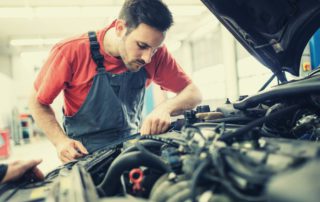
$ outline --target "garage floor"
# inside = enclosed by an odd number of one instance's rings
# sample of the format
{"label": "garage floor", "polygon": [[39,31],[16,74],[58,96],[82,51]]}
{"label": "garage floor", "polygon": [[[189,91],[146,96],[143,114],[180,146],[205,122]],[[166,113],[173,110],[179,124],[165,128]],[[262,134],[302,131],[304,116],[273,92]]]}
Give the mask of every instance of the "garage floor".
{"label": "garage floor", "polygon": [[61,164],[61,163],[57,156],[56,151],[54,147],[49,141],[46,137],[36,137],[31,139],[29,143],[22,143],[21,145],[17,145],[11,144],[11,150],[9,158],[5,159],[0,159],[0,163],[5,163],[10,162],[16,160],[40,159],[42,159],[43,160],[39,167],[44,174],[46,174]]}

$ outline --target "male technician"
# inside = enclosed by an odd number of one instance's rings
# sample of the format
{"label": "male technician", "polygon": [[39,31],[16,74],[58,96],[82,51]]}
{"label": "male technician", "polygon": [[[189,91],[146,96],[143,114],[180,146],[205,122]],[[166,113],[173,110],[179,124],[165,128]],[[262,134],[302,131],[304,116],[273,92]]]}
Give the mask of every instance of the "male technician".
{"label": "male technician", "polygon": [[[140,128],[141,134],[158,134],[163,132],[170,126],[170,116],[179,114],[185,110],[193,108],[201,102],[201,95],[198,89],[173,58],[163,43],[167,31],[173,23],[172,14],[161,0],[126,0],[117,19],[104,29],[63,41],[54,46],[48,58],[35,81],[34,88],[30,101],[30,108],[37,124],[42,128],[57,150],[60,158],[63,162],[68,162],[94,151],[104,146],[117,142],[131,134],[138,133]],[[175,97],[164,102],[158,106],[140,124],[145,88],[152,82],[158,84],[164,90],[176,93]],[[59,125],[50,104],[62,90],[64,94],[64,119],[63,130]]]}

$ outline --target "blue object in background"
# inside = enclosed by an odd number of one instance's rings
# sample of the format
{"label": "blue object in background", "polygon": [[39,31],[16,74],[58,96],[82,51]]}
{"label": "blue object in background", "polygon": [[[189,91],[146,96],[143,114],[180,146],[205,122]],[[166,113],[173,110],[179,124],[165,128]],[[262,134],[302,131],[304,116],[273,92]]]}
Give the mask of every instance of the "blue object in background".
{"label": "blue object in background", "polygon": [[0,135],[0,148],[4,146],[5,144],[5,142],[1,134]]}
{"label": "blue object in background", "polygon": [[320,28],[313,36],[310,41],[309,46],[310,44],[311,65],[311,68],[314,69],[315,69],[320,66]]}
{"label": "blue object in background", "polygon": [[147,86],[144,102],[144,106],[142,114],[144,118],[147,115],[153,110],[154,106],[153,88],[153,87],[152,83],[148,88]]}

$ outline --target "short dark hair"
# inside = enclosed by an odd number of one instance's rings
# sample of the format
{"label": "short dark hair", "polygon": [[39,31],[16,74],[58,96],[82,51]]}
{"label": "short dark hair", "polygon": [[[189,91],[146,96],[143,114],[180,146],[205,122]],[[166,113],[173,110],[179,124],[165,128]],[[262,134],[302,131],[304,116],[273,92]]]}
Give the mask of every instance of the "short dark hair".
{"label": "short dark hair", "polygon": [[119,15],[119,19],[123,19],[126,23],[128,28],[128,32],[130,32],[137,27],[142,23],[146,24],[162,32],[166,31],[170,28],[173,23],[173,18],[171,13],[166,5],[160,0],[126,0],[121,10]]}

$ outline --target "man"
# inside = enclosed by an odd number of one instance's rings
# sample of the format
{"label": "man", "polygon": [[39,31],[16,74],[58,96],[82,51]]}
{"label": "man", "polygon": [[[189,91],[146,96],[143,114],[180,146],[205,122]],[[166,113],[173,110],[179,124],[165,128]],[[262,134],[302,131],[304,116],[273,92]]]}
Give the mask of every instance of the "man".
{"label": "man", "polygon": [[26,161],[15,161],[11,163],[7,164],[0,164],[0,183],[6,183],[12,181],[18,180],[19,179],[29,171],[31,171],[33,175],[34,180],[43,180],[44,178],[43,174],[36,166],[41,163],[42,160],[30,160]]}
{"label": "man", "polygon": [[[115,143],[131,134],[137,133],[140,127],[141,134],[158,134],[164,132],[170,126],[170,115],[177,115],[185,110],[195,107],[201,100],[201,95],[198,89],[172,57],[163,44],[166,32],[173,23],[172,16],[166,5],[159,0],[126,0],[117,19],[109,26],[95,33],[87,34],[61,42],[55,46],[40,72],[35,82],[35,88],[30,100],[30,108],[37,124],[42,128],[56,148],[60,159],[64,162],[68,162],[94,151],[104,146]],[[177,96],[164,102],[158,106],[145,118],[141,126],[140,123],[145,89],[152,81],[161,86],[162,89],[174,92]],[[62,89],[64,93],[64,131],[59,125],[50,106],[55,97],[59,94]]]}

